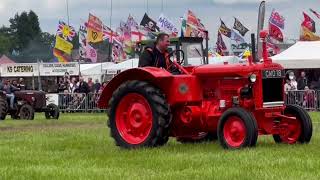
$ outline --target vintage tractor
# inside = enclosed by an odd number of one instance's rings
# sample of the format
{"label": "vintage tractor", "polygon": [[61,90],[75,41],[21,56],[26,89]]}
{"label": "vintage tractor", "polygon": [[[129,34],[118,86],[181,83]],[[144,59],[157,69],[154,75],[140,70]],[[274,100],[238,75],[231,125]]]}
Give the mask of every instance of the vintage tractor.
{"label": "vintage tractor", "polygon": [[237,149],[256,146],[258,135],[272,135],[275,142],[288,144],[307,143],[312,139],[312,123],[309,115],[304,109],[298,106],[284,104],[284,70],[282,66],[273,62],[267,56],[266,44],[265,39],[268,33],[263,31],[260,35],[263,41],[263,62],[256,62],[249,58],[248,64],[232,64],[214,65],[206,64],[195,66],[182,67],[182,61],[172,61],[183,73],[178,75],[174,75],[163,69],[151,67],[129,69],[117,75],[108,83],[101,96],[98,104],[102,108],[108,108],[108,125],[111,131],[111,135],[118,146],[125,148],[154,147],[164,145],[170,137],[175,137],[182,142],[199,140],[216,135],[223,148]]}
{"label": "vintage tractor", "polygon": [[24,91],[16,91],[14,92],[15,98],[14,105],[14,109],[9,108],[9,99],[7,99],[6,95],[1,92],[0,93],[0,120],[4,120],[5,119],[7,114],[11,115],[12,119],[20,119],[33,120],[34,118],[34,113],[37,112],[45,112],[45,115],[47,119],[58,119],[59,117],[59,111],[58,107],[54,104],[50,104],[46,105],[46,99],[45,92],[41,91],[35,91],[28,90]]}

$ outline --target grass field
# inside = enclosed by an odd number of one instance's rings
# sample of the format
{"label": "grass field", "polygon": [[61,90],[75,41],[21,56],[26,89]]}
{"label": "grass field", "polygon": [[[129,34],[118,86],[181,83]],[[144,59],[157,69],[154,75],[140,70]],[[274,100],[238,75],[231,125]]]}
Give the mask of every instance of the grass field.
{"label": "grass field", "polygon": [[229,151],[222,149],[218,143],[188,144],[181,144],[172,139],[167,145],[160,148],[133,150],[123,150],[116,147],[109,135],[109,130],[106,125],[106,114],[61,114],[61,118],[57,121],[45,119],[43,114],[37,114],[35,121],[20,121],[8,119],[0,123],[0,179],[196,179],[305,179],[320,179],[320,125],[320,113],[311,113],[314,122],[314,133],[311,143],[307,145],[276,145],[270,137],[259,137],[257,148]]}

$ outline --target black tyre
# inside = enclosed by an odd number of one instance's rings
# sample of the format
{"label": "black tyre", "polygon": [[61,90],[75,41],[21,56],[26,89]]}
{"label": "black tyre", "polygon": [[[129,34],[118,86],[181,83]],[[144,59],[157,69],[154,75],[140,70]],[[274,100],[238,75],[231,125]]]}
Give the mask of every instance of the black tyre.
{"label": "black tyre", "polygon": [[230,149],[237,149],[245,147],[251,147],[256,145],[258,134],[258,130],[257,123],[253,115],[244,109],[242,108],[230,108],[223,113],[219,121],[218,126],[218,139],[222,147]]}
{"label": "black tyre", "polygon": [[197,143],[208,142],[212,141],[217,140],[217,133],[205,132],[201,132],[197,134],[197,135],[189,137],[178,137],[177,140],[178,142],[183,143]]}
{"label": "black tyre", "polygon": [[0,97],[0,120],[5,120],[7,113],[8,109],[8,105],[6,99],[4,99]]}
{"label": "black tyre", "polygon": [[293,144],[298,142],[301,143],[309,143],[311,139],[313,131],[312,122],[312,121],[307,111],[301,107],[297,105],[287,105],[285,110],[284,113],[285,115],[292,116],[296,117],[296,120],[291,120],[281,119],[279,123],[279,127],[283,129],[279,132],[283,132],[281,134],[273,135],[273,137],[276,143],[278,143]]}
{"label": "black tyre", "polygon": [[47,106],[47,111],[45,111],[45,115],[46,119],[59,119],[60,112],[58,106],[52,103],[48,105]]}
{"label": "black tyre", "polygon": [[21,118],[20,117],[18,113],[13,113],[12,112],[11,117],[13,120],[17,120]]}
{"label": "black tyre", "polygon": [[124,83],[114,92],[109,104],[110,109],[108,111],[109,120],[108,124],[111,130],[111,135],[114,139],[117,145],[124,148],[155,147],[166,144],[169,138],[169,127],[172,117],[169,106],[163,94],[158,89],[146,82],[134,80]]}
{"label": "black tyre", "polygon": [[33,120],[34,118],[34,110],[32,106],[28,104],[23,104],[25,105],[22,105],[19,111],[19,113],[20,119],[29,120]]}

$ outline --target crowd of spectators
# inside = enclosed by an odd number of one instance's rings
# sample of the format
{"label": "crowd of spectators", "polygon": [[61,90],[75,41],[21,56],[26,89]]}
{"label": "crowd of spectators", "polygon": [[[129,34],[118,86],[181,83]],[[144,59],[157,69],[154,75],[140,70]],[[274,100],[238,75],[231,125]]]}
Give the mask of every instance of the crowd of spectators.
{"label": "crowd of spectators", "polygon": [[298,104],[306,108],[308,108],[312,109],[316,107],[317,103],[317,96],[316,91],[320,91],[320,78],[316,81],[312,81],[307,76],[305,71],[300,71],[300,75],[297,79],[293,71],[288,71],[286,75],[286,82],[284,86],[284,90],[286,95],[287,95],[287,103],[294,104]]}

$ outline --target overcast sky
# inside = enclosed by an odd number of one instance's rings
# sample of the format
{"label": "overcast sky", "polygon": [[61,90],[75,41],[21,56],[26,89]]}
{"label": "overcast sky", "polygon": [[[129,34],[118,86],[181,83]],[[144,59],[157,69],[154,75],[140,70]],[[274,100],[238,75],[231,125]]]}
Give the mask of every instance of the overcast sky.
{"label": "overcast sky", "polygon": [[[188,9],[192,10],[202,21],[205,26],[209,31],[211,40],[211,45],[215,41],[218,28],[220,24],[219,18],[223,19],[228,26],[232,28],[234,20],[233,17],[237,17],[241,22],[251,30],[250,32],[256,32],[259,0],[163,0],[164,8],[163,13],[167,16],[180,27],[179,18],[185,14]],[[56,31],[57,24],[59,20],[67,20],[66,0],[0,0],[0,25],[9,25],[8,19],[18,12],[33,10],[39,15],[41,30],[53,33]],[[320,0],[267,0],[266,19],[268,19],[273,8],[277,10],[286,18],[284,34],[285,38],[294,39],[298,39],[300,28],[300,24],[303,19],[302,11],[306,11],[316,22],[317,27],[320,32],[319,25],[320,21],[307,9],[312,8],[320,13]],[[126,20],[130,13],[139,23],[144,13],[147,11],[147,3],[149,8],[149,14],[153,19],[157,19],[161,12],[161,0],[145,0],[113,0],[113,10],[112,27],[114,28],[119,25],[120,20]],[[110,13],[110,0],[69,0],[69,4],[70,24],[78,29],[80,23],[86,21],[90,12],[98,16],[108,25]],[[246,33],[246,39],[249,40],[249,33]]]}

